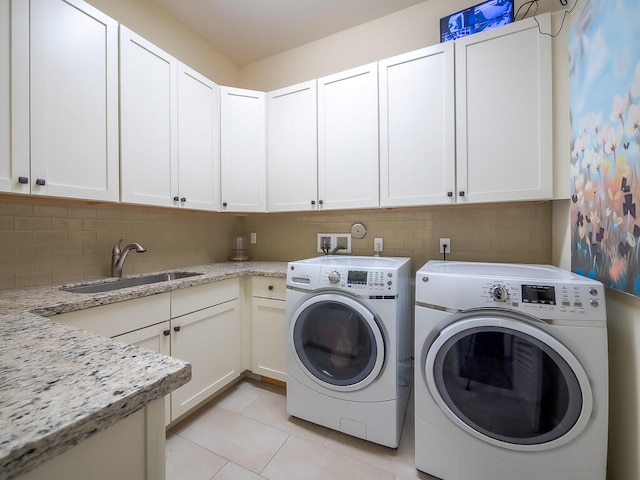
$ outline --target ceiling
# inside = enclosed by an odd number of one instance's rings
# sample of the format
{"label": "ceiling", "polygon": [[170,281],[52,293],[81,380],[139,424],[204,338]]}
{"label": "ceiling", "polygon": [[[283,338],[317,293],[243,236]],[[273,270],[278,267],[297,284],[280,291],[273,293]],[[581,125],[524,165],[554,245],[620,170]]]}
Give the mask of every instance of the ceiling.
{"label": "ceiling", "polygon": [[224,56],[238,66],[243,66],[338,32],[376,19],[425,1],[426,0],[179,0],[153,0],[163,8],[205,39]]}

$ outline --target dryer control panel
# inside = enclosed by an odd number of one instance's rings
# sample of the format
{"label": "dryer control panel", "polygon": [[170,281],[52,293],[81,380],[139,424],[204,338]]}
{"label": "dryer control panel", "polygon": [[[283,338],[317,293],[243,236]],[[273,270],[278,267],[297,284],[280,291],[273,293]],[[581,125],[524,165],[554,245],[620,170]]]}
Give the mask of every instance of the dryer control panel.
{"label": "dryer control panel", "polygon": [[557,308],[561,310],[568,309],[575,311],[589,306],[594,308],[600,305],[601,292],[596,288],[589,288],[577,285],[532,283],[523,283],[510,281],[492,282],[485,284],[486,288],[480,296],[488,303],[495,303],[501,306],[522,307],[535,307],[548,310],[553,310]]}
{"label": "dryer control panel", "polygon": [[503,280],[501,281],[489,281],[480,286],[480,294],[481,304],[516,309],[549,319],[561,318],[566,314],[587,314],[600,306],[604,301],[604,295],[602,289],[574,283],[560,283],[554,282],[544,283],[539,281],[534,283],[511,280]]}
{"label": "dryer control panel", "polygon": [[600,282],[549,266],[522,266],[499,264],[478,264],[464,265],[451,262],[447,266],[430,262],[416,273],[416,303],[452,311],[489,307],[501,308],[520,311],[548,321],[605,321],[606,315],[604,287]]}

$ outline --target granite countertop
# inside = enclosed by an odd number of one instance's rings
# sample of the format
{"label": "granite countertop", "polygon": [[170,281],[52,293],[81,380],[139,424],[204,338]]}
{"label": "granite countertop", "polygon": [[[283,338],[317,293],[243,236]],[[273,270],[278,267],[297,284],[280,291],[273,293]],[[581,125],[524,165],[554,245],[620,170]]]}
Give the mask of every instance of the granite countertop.
{"label": "granite countertop", "polygon": [[[229,262],[209,264],[175,269],[168,269],[163,272],[178,271],[200,273],[201,275],[175,280],[115,290],[109,292],[85,294],[68,292],[60,289],[60,285],[54,286],[43,286],[6,290],[0,290],[0,316],[13,313],[29,312],[48,317],[54,315],[133,299],[183,288],[241,276],[252,275],[285,278],[287,262],[252,262]],[[63,285],[67,287],[97,283],[103,283],[105,279],[78,283],[71,283]],[[147,275],[145,274],[128,275],[127,278]],[[108,279],[108,281],[117,281],[117,279]]]}
{"label": "granite countertop", "polygon": [[151,401],[160,398],[188,382],[191,376],[191,366],[187,362],[109,339],[44,317],[132,299],[201,284],[247,275],[254,275],[284,278],[286,274],[286,262],[227,262],[173,270],[195,272],[202,274],[178,280],[128,288],[102,293],[80,294],[60,290],[60,286],[45,286],[0,291],[0,422],[0,480],[15,478],[72,447],[81,441],[139,410]]}

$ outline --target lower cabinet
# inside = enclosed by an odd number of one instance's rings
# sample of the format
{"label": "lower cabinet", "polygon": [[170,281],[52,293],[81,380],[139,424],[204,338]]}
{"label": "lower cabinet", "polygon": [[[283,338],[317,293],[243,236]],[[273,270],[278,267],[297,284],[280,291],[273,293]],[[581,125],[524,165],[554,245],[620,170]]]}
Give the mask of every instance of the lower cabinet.
{"label": "lower cabinet", "polygon": [[286,336],[285,307],[285,280],[281,278],[252,277],[252,316],[251,320],[252,330],[252,372],[260,375],[284,382],[287,380],[286,367],[286,355],[285,340]]}
{"label": "lower cabinet", "polygon": [[53,319],[127,343],[185,360],[192,364],[192,380],[172,393],[165,399],[165,426],[174,421],[241,375],[239,300],[239,280],[235,278],[113,304],[57,315]]}
{"label": "lower cabinet", "polygon": [[171,421],[174,421],[222,388],[241,376],[239,297],[239,278],[234,278],[178,290],[171,292],[171,355],[190,362],[192,366],[192,378],[190,382],[171,393]]}
{"label": "lower cabinet", "polygon": [[238,297],[235,299],[172,319],[171,355],[190,362],[192,366],[192,377],[190,382],[171,393],[171,415],[172,421],[180,417],[207,398],[240,376],[240,325],[238,311]]}
{"label": "lower cabinet", "polygon": [[[125,343],[138,346],[146,349],[167,355],[171,355],[170,322],[166,321],[158,324],[149,326],[141,329],[113,337],[113,338]],[[171,422],[171,394],[165,396],[164,423],[165,426]]]}

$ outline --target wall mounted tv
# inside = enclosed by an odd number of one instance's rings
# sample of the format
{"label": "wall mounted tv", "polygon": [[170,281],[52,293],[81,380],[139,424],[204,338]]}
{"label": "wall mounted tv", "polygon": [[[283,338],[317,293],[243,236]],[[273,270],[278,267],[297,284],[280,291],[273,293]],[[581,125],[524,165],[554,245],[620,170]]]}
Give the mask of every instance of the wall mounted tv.
{"label": "wall mounted tv", "polygon": [[440,21],[440,26],[441,42],[445,42],[469,35],[481,31],[486,30],[510,23],[514,22],[514,0],[488,0],[476,5],[444,17]]}

